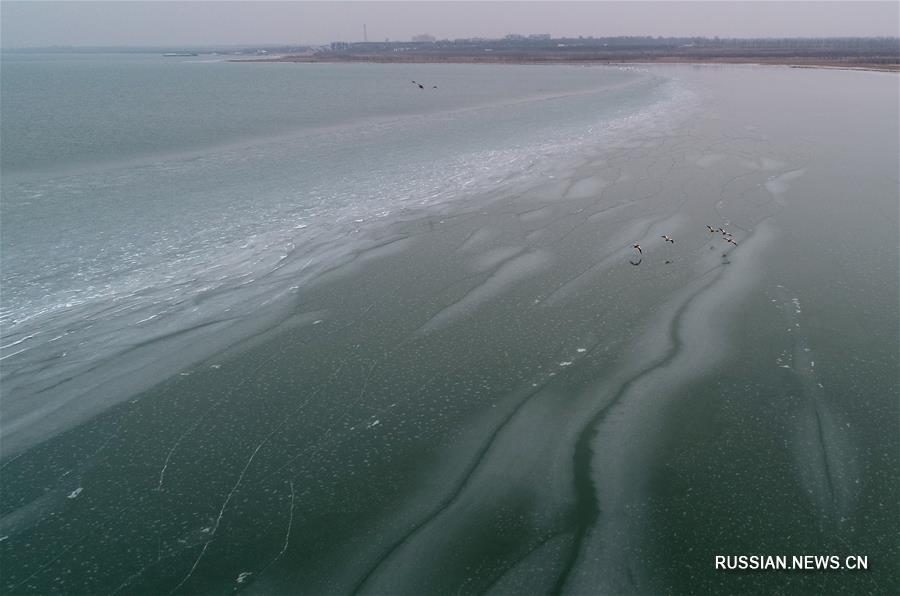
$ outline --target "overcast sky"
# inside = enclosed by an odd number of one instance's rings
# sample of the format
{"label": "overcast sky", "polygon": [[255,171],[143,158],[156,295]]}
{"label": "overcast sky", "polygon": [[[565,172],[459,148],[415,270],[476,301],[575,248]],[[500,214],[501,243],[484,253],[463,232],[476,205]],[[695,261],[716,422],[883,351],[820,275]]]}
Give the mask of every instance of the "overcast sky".
{"label": "overcast sky", "polygon": [[438,38],[501,37],[509,33],[550,33],[555,37],[632,35],[749,37],[900,36],[900,1],[874,2],[765,1],[739,2],[708,1],[546,2],[451,2],[441,1],[385,2],[372,1],[284,2],[245,1],[231,2],[131,2],[54,2],[1,0],[0,5],[0,43],[5,47],[65,45],[84,46],[187,46],[267,44],[318,44],[333,41],[362,41],[364,23],[370,40],[408,40],[413,35],[428,33]]}

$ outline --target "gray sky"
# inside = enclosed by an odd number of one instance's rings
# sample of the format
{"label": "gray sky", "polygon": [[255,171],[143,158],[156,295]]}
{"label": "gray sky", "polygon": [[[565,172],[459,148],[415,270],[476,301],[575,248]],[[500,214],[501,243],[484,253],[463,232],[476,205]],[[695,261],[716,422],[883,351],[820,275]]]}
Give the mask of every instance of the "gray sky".
{"label": "gray sky", "polygon": [[4,47],[64,45],[86,46],[306,44],[362,40],[363,24],[367,25],[369,40],[407,40],[415,34],[429,33],[439,38],[476,37],[501,37],[509,33],[549,33],[555,36],[600,36],[633,35],[749,37],[900,36],[900,1],[874,2],[765,1],[739,2],[707,1],[514,2],[448,2],[444,1],[382,2],[375,1],[283,2],[246,1],[228,2],[78,2],[0,1],[0,6],[0,43]]}

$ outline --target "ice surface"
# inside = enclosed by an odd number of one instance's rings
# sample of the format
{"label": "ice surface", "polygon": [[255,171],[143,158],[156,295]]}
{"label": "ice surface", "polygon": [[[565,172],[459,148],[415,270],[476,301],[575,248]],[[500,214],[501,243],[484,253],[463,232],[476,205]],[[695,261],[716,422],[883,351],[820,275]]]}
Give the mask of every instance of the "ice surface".
{"label": "ice surface", "polygon": [[790,171],[771,178],[764,184],[766,188],[772,195],[780,195],[786,193],[790,186],[790,182],[804,175],[805,169],[800,169]]}
{"label": "ice surface", "polygon": [[470,313],[486,302],[500,297],[507,289],[516,284],[547,269],[552,263],[552,258],[549,253],[542,251],[531,251],[513,258],[502,264],[486,281],[469,291],[463,298],[444,308],[419,329],[417,333],[424,334],[433,332]]}

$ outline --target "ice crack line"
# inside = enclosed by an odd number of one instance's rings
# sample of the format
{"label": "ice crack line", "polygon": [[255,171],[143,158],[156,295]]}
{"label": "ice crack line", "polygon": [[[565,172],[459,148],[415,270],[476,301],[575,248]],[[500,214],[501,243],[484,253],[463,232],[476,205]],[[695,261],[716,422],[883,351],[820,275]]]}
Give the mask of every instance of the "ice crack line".
{"label": "ice crack line", "polygon": [[207,550],[209,545],[213,540],[219,526],[229,503],[236,491],[240,485],[247,470],[250,466],[254,458],[260,449],[267,441],[267,439],[259,443],[244,466],[237,480],[221,506],[220,510],[210,534],[209,540],[205,543],[202,549],[189,572],[169,594],[175,593],[192,575]]}
{"label": "ice crack line", "polygon": [[292,527],[295,499],[294,484],[292,479],[290,482],[291,495],[291,499],[288,522],[283,546],[279,553],[264,567],[259,571],[258,575],[261,576],[284,555],[288,547]]}
{"label": "ice crack line", "polygon": [[58,554],[58,555],[42,565],[33,573],[23,580],[9,588],[12,593],[18,588],[35,577],[61,558],[70,550],[75,546],[75,544],[71,544]]}

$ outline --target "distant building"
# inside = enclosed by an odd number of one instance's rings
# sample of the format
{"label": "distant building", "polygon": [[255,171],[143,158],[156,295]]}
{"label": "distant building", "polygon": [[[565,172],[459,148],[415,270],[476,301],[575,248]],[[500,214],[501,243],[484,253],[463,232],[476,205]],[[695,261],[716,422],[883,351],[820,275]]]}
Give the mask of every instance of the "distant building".
{"label": "distant building", "polygon": [[416,35],[412,37],[412,42],[428,42],[432,43],[436,41],[435,37],[431,35],[426,33],[427,34]]}
{"label": "distant building", "polygon": [[530,34],[527,39],[534,40],[550,40],[552,36],[549,33],[545,34]]}

